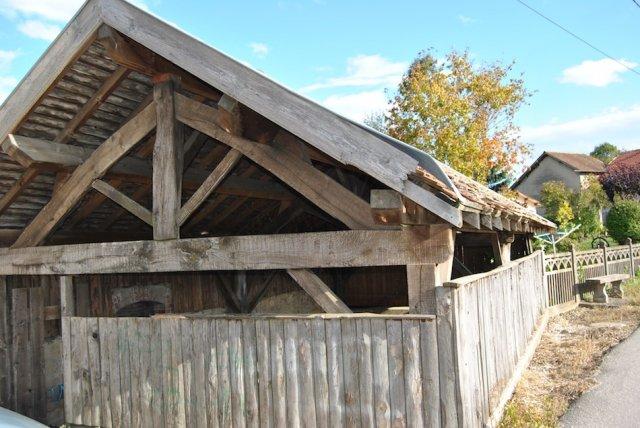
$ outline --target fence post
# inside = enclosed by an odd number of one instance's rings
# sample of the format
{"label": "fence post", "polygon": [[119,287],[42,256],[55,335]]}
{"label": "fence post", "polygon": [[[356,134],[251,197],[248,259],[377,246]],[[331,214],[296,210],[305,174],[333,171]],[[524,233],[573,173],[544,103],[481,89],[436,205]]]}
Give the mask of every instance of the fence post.
{"label": "fence post", "polygon": [[573,291],[575,297],[576,303],[580,300],[578,291],[579,277],[576,255],[575,247],[572,243],[571,248],[571,260],[573,279],[574,286]]}
{"label": "fence post", "polygon": [[546,267],[545,254],[544,247],[540,250],[541,254],[541,265],[543,285],[545,298],[545,303],[547,308],[550,307],[549,294],[549,289],[546,271]]}
{"label": "fence post", "polygon": [[444,286],[439,286],[435,288],[436,304],[436,318],[438,353],[440,405],[441,420],[444,427],[455,427],[462,426],[462,416],[458,411],[458,405],[460,404],[459,375],[457,356],[456,350],[457,346],[455,314],[455,299],[456,289]]}
{"label": "fence post", "polygon": [[607,258],[607,246],[608,245],[604,244],[602,246],[603,253],[603,257],[604,265],[605,275],[608,275],[609,273],[609,266]]}
{"label": "fence post", "polygon": [[628,245],[629,249],[630,267],[630,274],[632,278],[635,276],[635,263],[633,253],[633,242],[631,238],[627,238]]}

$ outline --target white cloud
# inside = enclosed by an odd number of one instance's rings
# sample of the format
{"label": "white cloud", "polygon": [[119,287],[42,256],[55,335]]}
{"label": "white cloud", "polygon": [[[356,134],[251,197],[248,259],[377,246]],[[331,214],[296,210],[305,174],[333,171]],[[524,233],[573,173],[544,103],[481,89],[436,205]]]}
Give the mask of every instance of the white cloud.
{"label": "white cloud", "polygon": [[561,83],[568,83],[585,86],[589,86],[604,87],[612,83],[621,81],[620,75],[625,72],[629,71],[627,67],[634,68],[639,64],[621,59],[617,62],[608,58],[600,60],[586,60],[577,65],[565,69],[560,80]]}
{"label": "white cloud", "polygon": [[249,45],[254,55],[259,58],[264,58],[268,55],[269,51],[269,47],[264,43],[257,42],[253,42],[249,44]]}
{"label": "white cloud", "polygon": [[9,94],[14,88],[17,85],[18,81],[16,78],[9,76],[0,76],[0,103],[4,101]]}
{"label": "white cloud", "polygon": [[587,153],[597,144],[607,141],[626,149],[640,148],[640,104],[624,108],[612,108],[599,114],[564,122],[554,122],[534,127],[522,127],[521,132],[522,139],[527,143],[532,144],[537,151],[550,150]]}
{"label": "white cloud", "polygon": [[327,79],[321,82],[312,84],[302,88],[300,92],[310,92],[326,88],[349,87],[376,86],[396,86],[401,80],[403,74],[408,67],[408,63],[402,62],[393,62],[379,55],[358,55],[347,60],[347,66],[346,75]]}
{"label": "white cloud", "polygon": [[18,27],[19,31],[28,36],[35,39],[40,39],[48,41],[54,40],[60,32],[61,28],[57,25],[51,24],[36,20],[28,20],[19,24]]}
{"label": "white cloud", "polygon": [[17,56],[18,55],[18,51],[17,51],[0,50],[0,69],[6,69],[10,67]]}
{"label": "white cloud", "polygon": [[462,15],[458,15],[458,19],[463,25],[467,25],[475,22],[476,21],[475,19],[465,15],[460,14]]}
{"label": "white cloud", "polygon": [[[0,14],[18,22],[18,30],[30,37],[50,41],[54,39],[61,30],[61,24],[68,22],[80,8],[84,4],[85,0],[0,0]],[[150,10],[143,0],[130,0],[130,2],[144,10]]]}
{"label": "white cloud", "polygon": [[[59,22],[65,22],[69,20],[85,2],[85,0],[0,0],[0,12],[7,16],[14,18],[17,16],[30,17],[38,17],[42,19]],[[144,1],[140,0],[130,0],[131,3],[147,11],[148,7]]]}
{"label": "white cloud", "polygon": [[322,101],[323,105],[328,108],[351,119],[362,122],[368,115],[382,111],[387,108],[387,99],[383,89],[344,95],[333,95],[328,97]]}

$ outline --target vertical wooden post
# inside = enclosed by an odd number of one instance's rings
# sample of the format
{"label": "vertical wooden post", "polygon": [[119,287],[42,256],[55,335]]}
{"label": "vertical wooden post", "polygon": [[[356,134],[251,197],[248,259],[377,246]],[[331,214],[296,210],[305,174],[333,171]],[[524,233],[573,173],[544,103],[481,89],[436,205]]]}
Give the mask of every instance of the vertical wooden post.
{"label": "vertical wooden post", "polygon": [[442,263],[436,264],[407,265],[406,269],[407,279],[409,309],[410,313],[428,314],[436,314],[436,304],[435,289],[451,279],[451,274],[453,262],[454,242],[454,230],[445,225],[432,225],[425,227],[410,227],[414,232],[420,234],[429,234],[428,239],[431,239],[446,243],[450,249],[449,258]]}
{"label": "vertical wooden post", "polygon": [[61,312],[61,317],[71,317],[75,315],[75,306],[73,285],[73,281],[72,277],[68,276],[60,276],[60,290]]}
{"label": "vertical wooden post", "polygon": [[175,92],[178,86],[177,81],[172,75],[162,75],[154,78],[154,99],[156,103],[157,120],[156,137],[153,155],[153,222],[154,240],[161,240],[178,239],[180,230],[178,217],[181,206],[182,188],[183,150],[183,126],[176,120],[175,101]]}
{"label": "vertical wooden post", "polygon": [[633,240],[630,238],[628,238],[627,241],[628,244],[630,261],[629,260],[630,266],[630,274],[632,278],[635,276],[635,262],[633,254]]}
{"label": "vertical wooden post", "polygon": [[578,292],[579,275],[576,257],[575,247],[572,243],[571,248],[571,263],[572,267],[573,285],[574,283],[573,291],[576,301],[579,302],[580,296]]}
{"label": "vertical wooden post", "polygon": [[9,406],[9,396],[10,374],[9,357],[11,354],[9,347],[8,332],[8,299],[6,276],[0,276],[0,406],[6,408]]}
{"label": "vertical wooden post", "polygon": [[458,409],[460,402],[459,373],[457,355],[457,336],[455,315],[456,307],[456,297],[457,289],[443,286],[436,288],[436,315],[438,359],[441,421],[445,427],[455,427],[460,426],[459,421],[462,417]]}
{"label": "vertical wooden post", "polygon": [[602,246],[603,255],[603,259],[604,265],[605,275],[608,275],[609,273],[609,264],[607,258],[607,246],[608,245],[604,244]]}
{"label": "vertical wooden post", "polygon": [[541,254],[541,264],[542,276],[543,284],[545,292],[545,300],[547,309],[550,305],[549,298],[549,294],[548,279],[546,269],[546,257],[545,253],[544,248],[544,246],[542,250],[540,250]]}
{"label": "vertical wooden post", "polygon": [[[73,288],[73,279],[69,276],[61,276],[59,280],[60,284],[61,320],[62,348],[63,384],[69,388],[71,383],[72,376],[71,367],[71,352],[69,340],[71,336],[69,329],[69,317],[75,316],[75,306]],[[65,422],[70,421],[73,414],[73,406],[70,397],[70,392],[64,399],[64,404]]]}

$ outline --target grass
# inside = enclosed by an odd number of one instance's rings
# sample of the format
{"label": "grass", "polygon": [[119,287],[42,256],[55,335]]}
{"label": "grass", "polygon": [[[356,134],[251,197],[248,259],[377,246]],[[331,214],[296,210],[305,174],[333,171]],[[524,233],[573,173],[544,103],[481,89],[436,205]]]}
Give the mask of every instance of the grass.
{"label": "grass", "polygon": [[500,427],[558,427],[558,420],[566,411],[571,402],[595,385],[595,377],[602,359],[609,349],[630,335],[640,325],[640,277],[626,284],[624,288],[629,304],[618,308],[594,309],[579,308],[564,314],[558,315],[551,320],[529,367],[521,379],[511,400],[507,405]]}

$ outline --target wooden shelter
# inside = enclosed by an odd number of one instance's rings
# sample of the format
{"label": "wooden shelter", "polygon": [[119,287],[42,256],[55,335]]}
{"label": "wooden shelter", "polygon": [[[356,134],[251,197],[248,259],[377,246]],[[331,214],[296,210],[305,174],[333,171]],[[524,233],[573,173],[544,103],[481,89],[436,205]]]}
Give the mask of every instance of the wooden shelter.
{"label": "wooden shelter", "polygon": [[[484,271],[531,253],[530,237],[534,232],[552,229],[555,225],[411,147],[325,109],[123,0],[89,0],[0,108],[0,254],[0,341],[0,358],[8,362],[0,368],[0,403],[44,420],[47,412],[43,375],[44,341],[61,336],[60,316],[100,317],[145,316],[161,313],[237,314],[388,313],[435,314],[435,289],[451,278]],[[76,354],[67,348],[62,365]]]}

